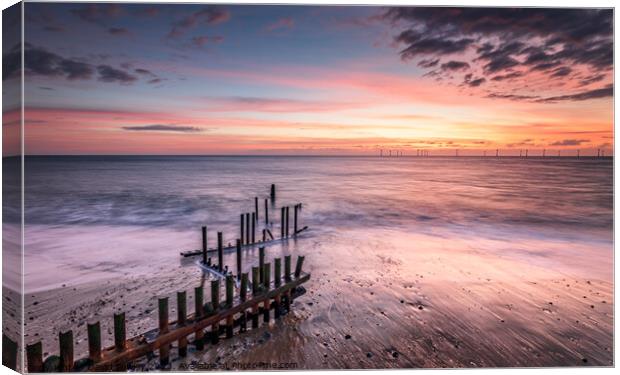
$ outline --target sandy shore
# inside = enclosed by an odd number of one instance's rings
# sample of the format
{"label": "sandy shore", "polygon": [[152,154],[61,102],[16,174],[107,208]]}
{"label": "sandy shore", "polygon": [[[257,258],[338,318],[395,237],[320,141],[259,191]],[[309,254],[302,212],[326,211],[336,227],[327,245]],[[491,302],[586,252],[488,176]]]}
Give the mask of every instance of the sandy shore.
{"label": "sandy shore", "polygon": [[[267,260],[288,253],[306,255],[305,269],[313,274],[306,286],[308,293],[295,301],[292,312],[282,319],[198,352],[191,345],[189,357],[180,360],[173,348],[171,368],[229,368],[260,365],[264,361],[300,369],[446,367],[613,366],[613,287],[611,275],[611,253],[602,255],[610,262],[601,266],[610,272],[589,278],[569,265],[527,261],[513,253],[492,252],[485,250],[497,244],[461,238],[457,244],[439,235],[393,232],[388,230],[352,231],[342,230],[267,249]],[[86,322],[101,320],[104,345],[112,345],[112,313],[121,310],[127,312],[128,338],[157,326],[157,297],[172,296],[170,316],[174,316],[174,294],[179,290],[191,290],[201,282],[201,272],[192,264],[183,267],[159,265],[150,275],[104,280],[25,295],[26,344],[42,340],[45,355],[56,354],[59,329],[74,329],[76,359],[87,355]],[[138,360],[133,366],[137,369],[158,369],[158,358]],[[11,291],[5,290],[3,308],[7,312],[14,308]],[[191,291],[188,295],[188,311],[193,312],[193,297]]]}

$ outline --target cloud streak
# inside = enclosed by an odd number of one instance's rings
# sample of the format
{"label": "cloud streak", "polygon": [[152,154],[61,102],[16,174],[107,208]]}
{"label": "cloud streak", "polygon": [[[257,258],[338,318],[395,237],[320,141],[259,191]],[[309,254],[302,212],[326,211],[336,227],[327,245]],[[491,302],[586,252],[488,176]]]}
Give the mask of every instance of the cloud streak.
{"label": "cloud streak", "polygon": [[161,124],[152,124],[150,125],[128,126],[121,127],[125,130],[130,131],[136,131],[159,132],[167,132],[190,133],[195,133],[204,131],[201,128],[190,126],[169,125]]}

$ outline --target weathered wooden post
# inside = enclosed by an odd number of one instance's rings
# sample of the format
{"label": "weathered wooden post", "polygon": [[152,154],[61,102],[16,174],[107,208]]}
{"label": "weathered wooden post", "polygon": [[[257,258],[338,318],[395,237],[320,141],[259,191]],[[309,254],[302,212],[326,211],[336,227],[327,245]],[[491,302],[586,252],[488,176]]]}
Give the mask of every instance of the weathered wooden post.
{"label": "weathered wooden post", "polygon": [[[194,291],[195,295],[195,321],[197,321],[202,317],[204,313],[204,309],[203,302],[204,301],[203,294],[203,286],[198,286],[200,287],[195,287]],[[204,348],[204,333],[203,329],[199,329],[199,330],[195,332],[195,343],[196,349],[201,350]]]}
{"label": "weathered wooden post", "polygon": [[[220,287],[219,279],[211,280],[211,301],[214,312],[216,315],[219,311],[219,292],[220,294],[219,285]],[[216,345],[219,341],[219,322],[212,324],[211,333],[211,342]]]}
{"label": "weathered wooden post", "polygon": [[286,255],[284,259],[285,261],[284,272],[285,282],[287,282],[291,281],[291,255]]}
{"label": "weathered wooden post", "polygon": [[255,213],[252,213],[252,221],[251,228],[252,226],[251,234],[252,244],[256,243],[255,238],[256,229],[255,231],[256,218],[255,220],[256,217]]}
{"label": "weathered wooden post", "polygon": [[89,349],[89,358],[93,363],[97,363],[101,358],[101,335],[100,322],[96,322],[91,324],[87,324],[88,341]]}
{"label": "weathered wooden post", "polygon": [[[240,299],[243,303],[247,300],[248,278],[248,273],[243,273],[242,275],[241,273],[240,294]],[[241,318],[240,331],[244,333],[247,329],[247,313],[244,309],[241,313]]]}
{"label": "weathered wooden post", "polygon": [[241,278],[242,268],[242,258],[241,247],[241,243],[240,239],[236,239],[236,256],[237,274],[237,278],[240,279]]}
{"label": "weathered wooden post", "polygon": [[223,264],[223,247],[222,232],[217,232],[217,238],[218,244],[217,242],[218,260],[218,269],[221,273],[222,272],[224,267]]}
{"label": "weathered wooden post", "polygon": [[204,226],[202,228],[202,250],[203,260],[203,264],[207,264],[207,228],[208,227]]}
{"label": "weathered wooden post", "polygon": [[[259,267],[252,267],[252,293],[253,297],[259,296],[260,291],[260,282],[259,278],[260,276]],[[258,328],[259,320],[258,314],[259,308],[257,303],[252,306],[252,328],[254,329]]]}
{"label": "weathered wooden post", "polygon": [[294,235],[296,235],[298,231],[298,212],[299,206],[296,204],[294,207]]}
{"label": "weathered wooden post", "polygon": [[266,240],[266,229],[263,229],[262,232],[262,242],[265,242]]}
{"label": "weathered wooden post", "polygon": [[[177,327],[185,326],[187,314],[186,291],[181,291],[177,293]],[[187,356],[187,343],[188,345],[187,337],[181,337],[178,341],[178,348],[179,356],[183,357]]]}
{"label": "weathered wooden post", "polygon": [[275,184],[272,184],[271,187],[271,191],[270,195],[272,203],[275,203],[276,197],[276,191]]}
{"label": "weathered wooden post", "polygon": [[275,258],[274,261],[274,284],[276,288],[280,286],[281,284],[281,258]]}
{"label": "weathered wooden post", "polygon": [[250,214],[248,213],[246,213],[246,244],[250,244]]}
{"label": "weathered wooden post", "polygon": [[285,207],[281,207],[281,238],[284,238],[285,234]]}
{"label": "weathered wooden post", "polygon": [[[233,308],[234,296],[234,279],[232,275],[227,275],[226,280],[226,308]],[[234,319],[234,315],[230,314],[227,318],[226,327],[226,338],[232,338],[233,334]]]}
{"label": "weathered wooden post", "polygon": [[244,220],[244,214],[240,214],[240,235],[241,243],[244,244],[245,244],[245,239]]}
{"label": "weathered wooden post", "polygon": [[286,237],[289,237],[289,206],[286,206]]}
{"label": "weathered wooden post", "polygon": [[[275,258],[274,261],[274,282],[275,288],[277,288],[281,286],[281,258]],[[277,320],[281,314],[280,310],[281,298],[280,294],[278,294],[274,299],[275,307],[274,311],[275,309],[274,315]]]}
{"label": "weathered wooden post", "polygon": [[41,341],[26,346],[27,366],[28,373],[39,373],[43,372],[43,358],[42,345]]}
{"label": "weathered wooden post", "polygon": [[[165,334],[169,332],[168,312],[168,297],[158,298],[159,316],[159,334],[160,336]],[[169,361],[170,344],[162,344],[159,349],[160,361],[160,365],[163,366],[167,365]]]}
{"label": "weathered wooden post", "polygon": [[126,348],[126,331],[125,318],[125,314],[123,311],[122,313],[114,314],[114,334],[115,350],[118,352],[123,352]]}
{"label": "weathered wooden post", "polygon": [[264,199],[265,213],[265,223],[267,226],[269,221],[268,212],[268,199]]}
{"label": "weathered wooden post", "polygon": [[11,339],[3,333],[2,340],[2,364],[7,367],[11,369],[15,370],[17,366],[17,355],[18,350],[17,343]]}
{"label": "weathered wooden post", "polygon": [[259,247],[259,280],[261,284],[264,282],[264,274],[265,254],[265,247],[263,246],[264,247]]}
{"label": "weathered wooden post", "polygon": [[74,361],[73,357],[74,353],[73,342],[73,333],[70,329],[68,332],[59,332],[60,356],[60,372],[68,372],[73,369]]}
{"label": "weathered wooden post", "polygon": [[301,256],[298,256],[296,265],[295,274],[295,278],[299,278],[301,274],[303,262],[305,257],[300,255]]}
{"label": "weathered wooden post", "polygon": [[[263,270],[264,269],[263,273],[264,273],[263,285],[265,293],[267,293],[270,289],[271,280],[270,273],[271,267],[270,263],[266,263],[265,262]],[[270,317],[270,300],[271,299],[267,298],[264,303],[264,308],[263,312],[264,322],[268,324]]]}
{"label": "weathered wooden post", "polygon": [[255,221],[257,224],[259,219],[258,210],[258,197],[255,197]]}

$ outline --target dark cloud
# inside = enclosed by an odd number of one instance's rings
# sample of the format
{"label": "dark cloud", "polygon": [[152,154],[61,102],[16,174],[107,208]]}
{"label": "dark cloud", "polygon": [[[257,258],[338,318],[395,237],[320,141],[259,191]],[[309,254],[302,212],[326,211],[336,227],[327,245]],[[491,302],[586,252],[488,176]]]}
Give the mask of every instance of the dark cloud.
{"label": "dark cloud", "polygon": [[449,61],[449,62],[441,64],[441,69],[445,71],[459,71],[467,69],[471,68],[470,67],[469,63],[460,61]]}
{"label": "dark cloud", "polygon": [[144,75],[150,76],[152,77],[157,76],[149,70],[141,68],[136,68],[134,71],[139,74]]}
{"label": "dark cloud", "polygon": [[127,126],[121,127],[125,130],[130,131],[145,131],[168,132],[174,132],[191,133],[200,132],[203,130],[197,127],[187,126],[170,125],[160,124],[153,124],[151,125]]}
{"label": "dark cloud", "polygon": [[[35,75],[53,77],[64,77],[71,80],[84,79],[88,79],[92,77],[94,69],[90,65],[84,62],[73,59],[66,58],[41,48],[26,44],[24,50],[24,67],[26,75]],[[12,50],[3,56],[3,79],[19,75],[21,64],[21,53],[17,50]]]}
{"label": "dark cloud", "polygon": [[554,142],[549,145],[554,146],[575,146],[580,145],[583,143],[591,142],[587,139],[565,139],[565,140]]}
{"label": "dark cloud", "polygon": [[[593,78],[592,82],[605,79],[599,75],[610,70],[613,66],[613,9],[487,8],[413,7],[394,7],[386,10],[381,18],[399,29],[394,38],[395,42],[401,45],[400,56],[404,60],[421,59],[417,64],[424,68],[433,68],[422,62],[433,61],[444,55],[459,54],[472,57],[471,61],[480,63],[487,79],[496,82],[522,77],[524,81],[513,81],[513,85],[527,86],[526,78],[531,71],[549,78],[560,78],[573,79],[577,73]],[[577,92],[566,97],[580,97]],[[584,78],[584,85],[589,83]]]}
{"label": "dark cloud", "polygon": [[155,78],[150,80],[146,83],[151,84],[155,84],[163,82],[163,79],[159,78]]}
{"label": "dark cloud", "polygon": [[74,15],[87,22],[96,24],[102,26],[107,24],[107,22],[113,18],[120,16],[122,13],[122,8],[117,4],[96,4],[92,3],[80,8],[71,11]]}
{"label": "dark cloud", "polygon": [[521,72],[512,72],[502,75],[498,75],[491,78],[492,81],[500,81],[509,80],[523,76],[523,73]]}
{"label": "dark cloud", "polygon": [[613,97],[613,85],[610,84],[602,88],[590,90],[573,94],[567,95],[557,96],[540,99],[537,101],[541,102],[550,103],[562,101],[582,101],[592,99],[597,99],[609,97]]}
{"label": "dark cloud", "polygon": [[604,79],[605,78],[605,74],[595,74],[581,79],[579,84],[581,85],[579,86],[586,86],[590,84],[598,82]]}
{"label": "dark cloud", "polygon": [[130,33],[126,28],[122,28],[112,27],[107,30],[109,34],[114,35],[120,36],[121,35],[129,35]]}
{"label": "dark cloud", "polygon": [[401,59],[405,60],[412,59],[419,56],[436,55],[446,55],[464,51],[472,44],[474,40],[469,38],[465,38],[451,39],[439,37],[434,37],[422,34],[413,30],[405,30],[396,37],[396,41],[408,46],[400,52]]}
{"label": "dark cloud", "polygon": [[105,82],[116,82],[125,84],[132,83],[138,79],[136,77],[122,70],[114,68],[108,65],[97,65],[97,71],[99,75],[99,80]]}
{"label": "dark cloud", "polygon": [[83,79],[88,79],[92,77],[93,72],[92,65],[82,62],[66,59],[64,59],[60,64],[62,71],[66,74],[66,78],[70,80]]}
{"label": "dark cloud", "polygon": [[516,101],[530,101],[539,100],[540,98],[539,96],[531,95],[508,94],[497,93],[492,93],[486,96],[487,98],[496,99],[506,99]]}
{"label": "dark cloud", "polygon": [[436,66],[439,62],[441,60],[437,59],[430,59],[426,60],[422,60],[417,63],[418,66],[424,68],[430,68]]}
{"label": "dark cloud", "polygon": [[486,80],[486,79],[482,77],[480,78],[474,79],[468,82],[468,85],[471,87],[477,87],[484,83]]}
{"label": "dark cloud", "polygon": [[551,74],[551,77],[563,77],[569,75],[572,71],[572,69],[568,67],[564,66],[554,70]]}
{"label": "dark cloud", "polygon": [[230,13],[224,8],[216,6],[208,6],[198,11],[194,12],[178,21],[173,24],[172,28],[168,34],[169,37],[178,37],[184,34],[188,30],[199,24],[212,25],[218,24],[227,21],[230,17]]}

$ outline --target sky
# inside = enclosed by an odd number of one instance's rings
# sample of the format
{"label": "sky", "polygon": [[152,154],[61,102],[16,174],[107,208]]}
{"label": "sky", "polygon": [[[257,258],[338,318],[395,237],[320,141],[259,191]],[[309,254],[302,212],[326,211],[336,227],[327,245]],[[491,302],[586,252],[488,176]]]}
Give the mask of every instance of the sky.
{"label": "sky", "polygon": [[[532,156],[545,150],[550,155],[596,154],[599,148],[610,154],[613,147],[613,11],[592,9],[381,7],[104,4],[90,3],[25,3],[25,154],[198,154],[375,155],[390,150],[412,155],[424,149],[435,155],[476,155],[501,149],[502,155],[517,155],[527,148]],[[19,49],[4,44],[3,58],[5,87],[20,79]],[[16,111],[3,113],[7,120],[20,119]]]}

